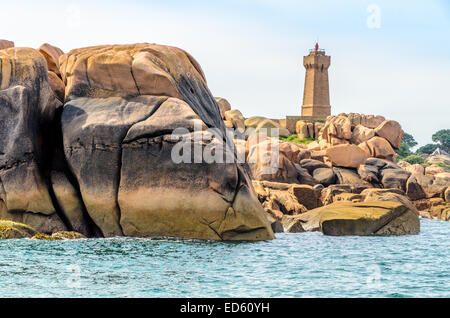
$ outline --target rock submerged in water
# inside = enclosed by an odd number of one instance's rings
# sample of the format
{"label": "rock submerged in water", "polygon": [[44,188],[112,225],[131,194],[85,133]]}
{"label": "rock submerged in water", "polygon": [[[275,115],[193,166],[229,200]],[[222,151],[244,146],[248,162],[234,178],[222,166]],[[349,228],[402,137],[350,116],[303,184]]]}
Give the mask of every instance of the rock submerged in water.
{"label": "rock submerged in water", "polygon": [[29,226],[28,225],[8,220],[0,220],[0,239],[11,239],[30,238],[35,235],[38,234],[36,230]]}
{"label": "rock submerged in water", "polygon": [[362,202],[358,203],[346,202],[338,202],[312,210],[300,215],[288,218],[284,222],[287,232],[321,231],[326,235],[338,236],[349,235],[357,235],[361,236],[370,235],[394,235],[417,234],[420,232],[420,224],[417,212],[412,210],[405,205],[399,202],[387,201],[378,201],[374,202]]}
{"label": "rock submerged in water", "polygon": [[50,241],[57,240],[71,240],[87,238],[85,236],[77,232],[71,231],[60,231],[50,235],[41,233],[39,233],[35,235],[30,239],[35,240],[52,240]]}
{"label": "rock submerged in water", "polygon": [[[238,163],[222,163],[194,162],[195,152],[185,164],[172,161],[172,150],[179,141],[187,140],[187,148],[214,151],[228,147],[223,138],[225,130],[218,104],[208,89],[205,77],[198,63],[185,51],[174,47],[145,44],[101,46],[74,50],[55,59],[63,52],[48,45],[41,47],[42,54],[32,49],[12,48],[0,51],[0,58],[6,62],[1,65],[15,65],[15,73],[1,69],[0,112],[4,120],[0,126],[0,217],[32,225],[38,232],[47,233],[77,230],[87,237],[102,236],[175,237],[214,240],[265,240],[274,238],[273,232],[262,207],[258,201],[246,171]],[[201,142],[196,143],[193,130],[196,123],[203,129]],[[171,131],[176,128],[185,128],[184,133],[174,140]],[[205,128],[216,128],[223,137],[212,136]],[[62,85],[66,94],[62,99]]]}
{"label": "rock submerged in water", "polygon": [[30,226],[22,223],[15,222],[8,220],[0,220],[0,239],[18,239],[29,238],[33,240],[53,240],[74,239],[78,239],[85,238],[85,236],[77,232],[71,231],[62,231],[56,232],[50,235],[44,233],[40,233]]}

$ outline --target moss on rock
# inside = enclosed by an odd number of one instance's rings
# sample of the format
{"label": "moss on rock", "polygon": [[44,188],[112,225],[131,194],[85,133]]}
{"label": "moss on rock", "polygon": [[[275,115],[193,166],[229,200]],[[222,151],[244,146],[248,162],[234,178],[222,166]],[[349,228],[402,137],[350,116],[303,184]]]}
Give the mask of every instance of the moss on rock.
{"label": "moss on rock", "polygon": [[0,239],[12,239],[29,238],[37,234],[37,233],[38,232],[28,225],[8,220],[0,220]]}
{"label": "moss on rock", "polygon": [[53,233],[52,236],[55,239],[81,239],[86,238],[83,234],[73,231],[58,231],[60,232]]}

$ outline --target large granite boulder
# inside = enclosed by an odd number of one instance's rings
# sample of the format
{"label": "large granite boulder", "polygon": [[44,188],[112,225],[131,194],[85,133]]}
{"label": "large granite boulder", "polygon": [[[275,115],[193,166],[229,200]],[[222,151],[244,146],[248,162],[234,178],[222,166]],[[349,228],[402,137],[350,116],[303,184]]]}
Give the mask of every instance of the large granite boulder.
{"label": "large granite boulder", "polygon": [[412,211],[416,212],[418,214],[417,210],[413,203],[408,199],[404,192],[398,189],[377,189],[373,188],[371,189],[367,189],[362,191],[361,193],[364,197],[364,202],[387,201],[400,202],[406,206]]}
{"label": "large granite boulder", "polygon": [[319,183],[325,186],[333,185],[336,181],[336,175],[333,170],[332,168],[318,168],[313,171],[313,178]]}
{"label": "large granite boulder", "polygon": [[54,136],[52,129],[58,110],[62,105],[52,91],[48,82],[47,66],[44,57],[35,50],[27,48],[8,48],[0,52],[0,115],[1,119],[0,124],[0,198],[3,203],[0,209],[0,218],[28,224],[42,232],[51,232],[59,230],[67,230],[68,222],[55,205],[54,193],[48,178],[52,159]]}
{"label": "large granite boulder", "polygon": [[0,50],[1,50],[14,47],[14,42],[6,40],[0,39]]}
{"label": "large granite boulder", "polygon": [[[205,78],[199,65],[189,54],[177,48],[148,44],[108,46],[74,50],[62,58],[61,73],[66,82],[66,102],[62,116],[62,125],[65,155],[79,184],[82,197],[89,215],[105,236],[121,235],[147,237],[168,236],[216,240],[273,239],[273,233],[246,174],[238,164],[215,160],[209,163],[204,153],[229,153],[228,145],[224,140],[224,127],[218,105],[207,87]],[[216,135],[205,129],[209,127],[216,127]],[[171,131],[178,128],[183,130],[174,136]]]}
{"label": "large granite boulder", "polygon": [[359,147],[365,151],[369,157],[374,157],[391,161],[394,161],[396,154],[390,143],[386,139],[376,136],[360,144],[359,143]]}
{"label": "large granite boulder", "polygon": [[321,168],[331,168],[323,162],[318,160],[310,159],[303,159],[302,161],[301,159],[300,165],[302,168],[307,169],[308,173],[309,173],[312,175],[315,170]]}
{"label": "large granite boulder", "polygon": [[353,144],[359,145],[359,144],[368,140],[375,136],[375,132],[374,129],[367,128],[362,125],[358,125],[353,129],[352,133],[351,142]]}
{"label": "large granite boulder", "polygon": [[[263,180],[269,181],[291,183],[296,183],[298,180],[298,173],[294,163],[290,160],[288,156],[293,157],[294,153],[290,147],[288,148],[281,146],[281,142],[277,139],[268,137],[263,134],[254,134],[249,137],[246,146],[248,150],[247,160],[251,171],[252,180],[264,181]],[[280,151],[284,148],[284,152]],[[300,148],[300,155],[302,150]]]}
{"label": "large granite boulder", "polygon": [[381,177],[382,175],[381,184],[382,182],[384,188],[395,188],[400,189],[404,191],[406,191],[406,184],[411,174],[411,173],[400,168],[401,169],[385,169],[381,170]]}
{"label": "large granite boulder", "polygon": [[418,200],[426,198],[444,197],[444,193],[450,183],[449,181],[444,178],[439,178],[439,173],[435,176],[429,176],[418,174],[412,174],[407,181],[406,186],[406,192],[408,196],[412,200]]}
{"label": "large granite boulder", "polygon": [[231,110],[231,104],[224,98],[219,97],[215,97],[215,99],[219,107],[222,119],[225,119],[225,112]]}
{"label": "large granite boulder", "polygon": [[367,160],[368,156],[364,150],[355,145],[349,144],[344,145],[340,145],[331,147],[326,150],[326,155],[330,160],[334,166],[343,167],[353,168],[357,168]]}
{"label": "large granite boulder", "polygon": [[349,118],[345,116],[340,115],[338,116],[332,116],[328,117],[326,122],[322,130],[322,135],[321,137],[331,143],[331,139],[334,137],[339,139],[348,140],[352,137],[351,122]]}
{"label": "large granite boulder", "polygon": [[43,55],[32,49],[9,49],[0,51],[1,66],[0,109],[2,118],[8,118],[0,124],[0,217],[30,225],[40,232],[76,231],[86,236],[122,236],[158,237],[162,236],[218,240],[257,240],[274,238],[272,230],[243,166],[235,161],[232,142],[225,139],[225,129],[217,103],[207,87],[204,75],[199,65],[188,53],[176,48],[151,44],[94,47],[74,50],[60,57],[60,72],[65,88],[64,107],[51,89],[48,76],[47,63]]}
{"label": "large granite boulder", "polygon": [[49,71],[54,73],[59,76],[60,76],[60,72],[59,67],[60,69],[59,59],[64,53],[62,50],[57,47],[51,45],[47,43],[45,43],[39,47],[38,51],[43,55],[46,60],[48,69]]}
{"label": "large granite boulder", "polygon": [[404,169],[412,174],[416,174],[423,175],[425,174],[425,169],[424,165],[420,164],[409,164],[408,166],[402,167]]}
{"label": "large granite boulder", "polygon": [[237,129],[238,129],[243,132],[245,129],[245,119],[241,112],[239,110],[235,109],[233,110],[225,111],[224,116],[226,120],[226,121],[231,122],[234,128]]}
{"label": "large granite boulder", "polygon": [[339,236],[346,235],[394,235],[417,234],[420,232],[420,224],[417,212],[411,210],[405,205],[399,202],[385,201],[379,201],[375,202],[361,202],[357,203],[349,202],[338,202],[319,208],[312,210],[300,215],[287,218],[284,222],[287,232],[320,231],[327,235]]}
{"label": "large granite boulder", "polygon": [[371,185],[367,182],[361,179],[357,172],[355,170],[351,169],[335,167],[334,169],[333,167],[333,172],[335,173],[337,182],[339,184],[346,184],[354,186],[361,186],[370,187]]}
{"label": "large granite boulder", "polygon": [[389,141],[389,142],[395,149],[399,149],[401,145],[404,132],[401,127],[401,126],[398,122],[391,120],[386,120],[380,124],[375,130],[375,134]]}
{"label": "large granite boulder", "polygon": [[350,120],[351,122],[352,128],[361,125],[367,128],[373,129],[378,127],[385,119],[383,116],[377,115],[378,116],[372,115],[368,115],[356,113],[350,113],[346,115]]}

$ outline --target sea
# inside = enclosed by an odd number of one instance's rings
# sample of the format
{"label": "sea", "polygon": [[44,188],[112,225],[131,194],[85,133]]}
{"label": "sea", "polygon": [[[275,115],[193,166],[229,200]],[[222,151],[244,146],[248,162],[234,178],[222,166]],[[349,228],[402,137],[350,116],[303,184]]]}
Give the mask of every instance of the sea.
{"label": "sea", "polygon": [[352,236],[338,237],[326,236],[318,232],[291,234],[277,234],[275,240],[256,242],[222,242],[187,240],[165,238],[153,239],[121,238],[71,240],[63,241],[36,241],[28,239],[6,240],[0,241],[0,297],[108,297],[152,298],[161,297],[290,297],[450,297],[450,222],[421,219],[421,234],[415,235],[379,237],[373,236],[362,237]]}

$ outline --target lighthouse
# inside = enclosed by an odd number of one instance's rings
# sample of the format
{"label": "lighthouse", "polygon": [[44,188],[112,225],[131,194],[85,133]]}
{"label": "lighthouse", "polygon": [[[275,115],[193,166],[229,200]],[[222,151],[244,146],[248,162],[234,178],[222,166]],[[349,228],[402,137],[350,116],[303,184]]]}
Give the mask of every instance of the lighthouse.
{"label": "lighthouse", "polygon": [[309,55],[303,57],[303,64],[306,70],[305,79],[302,108],[301,113],[301,117],[322,117],[324,118],[331,115],[331,110],[329,92],[328,69],[330,65],[330,56],[326,55],[325,50],[319,48],[319,44],[316,42],[314,49],[310,50]]}

